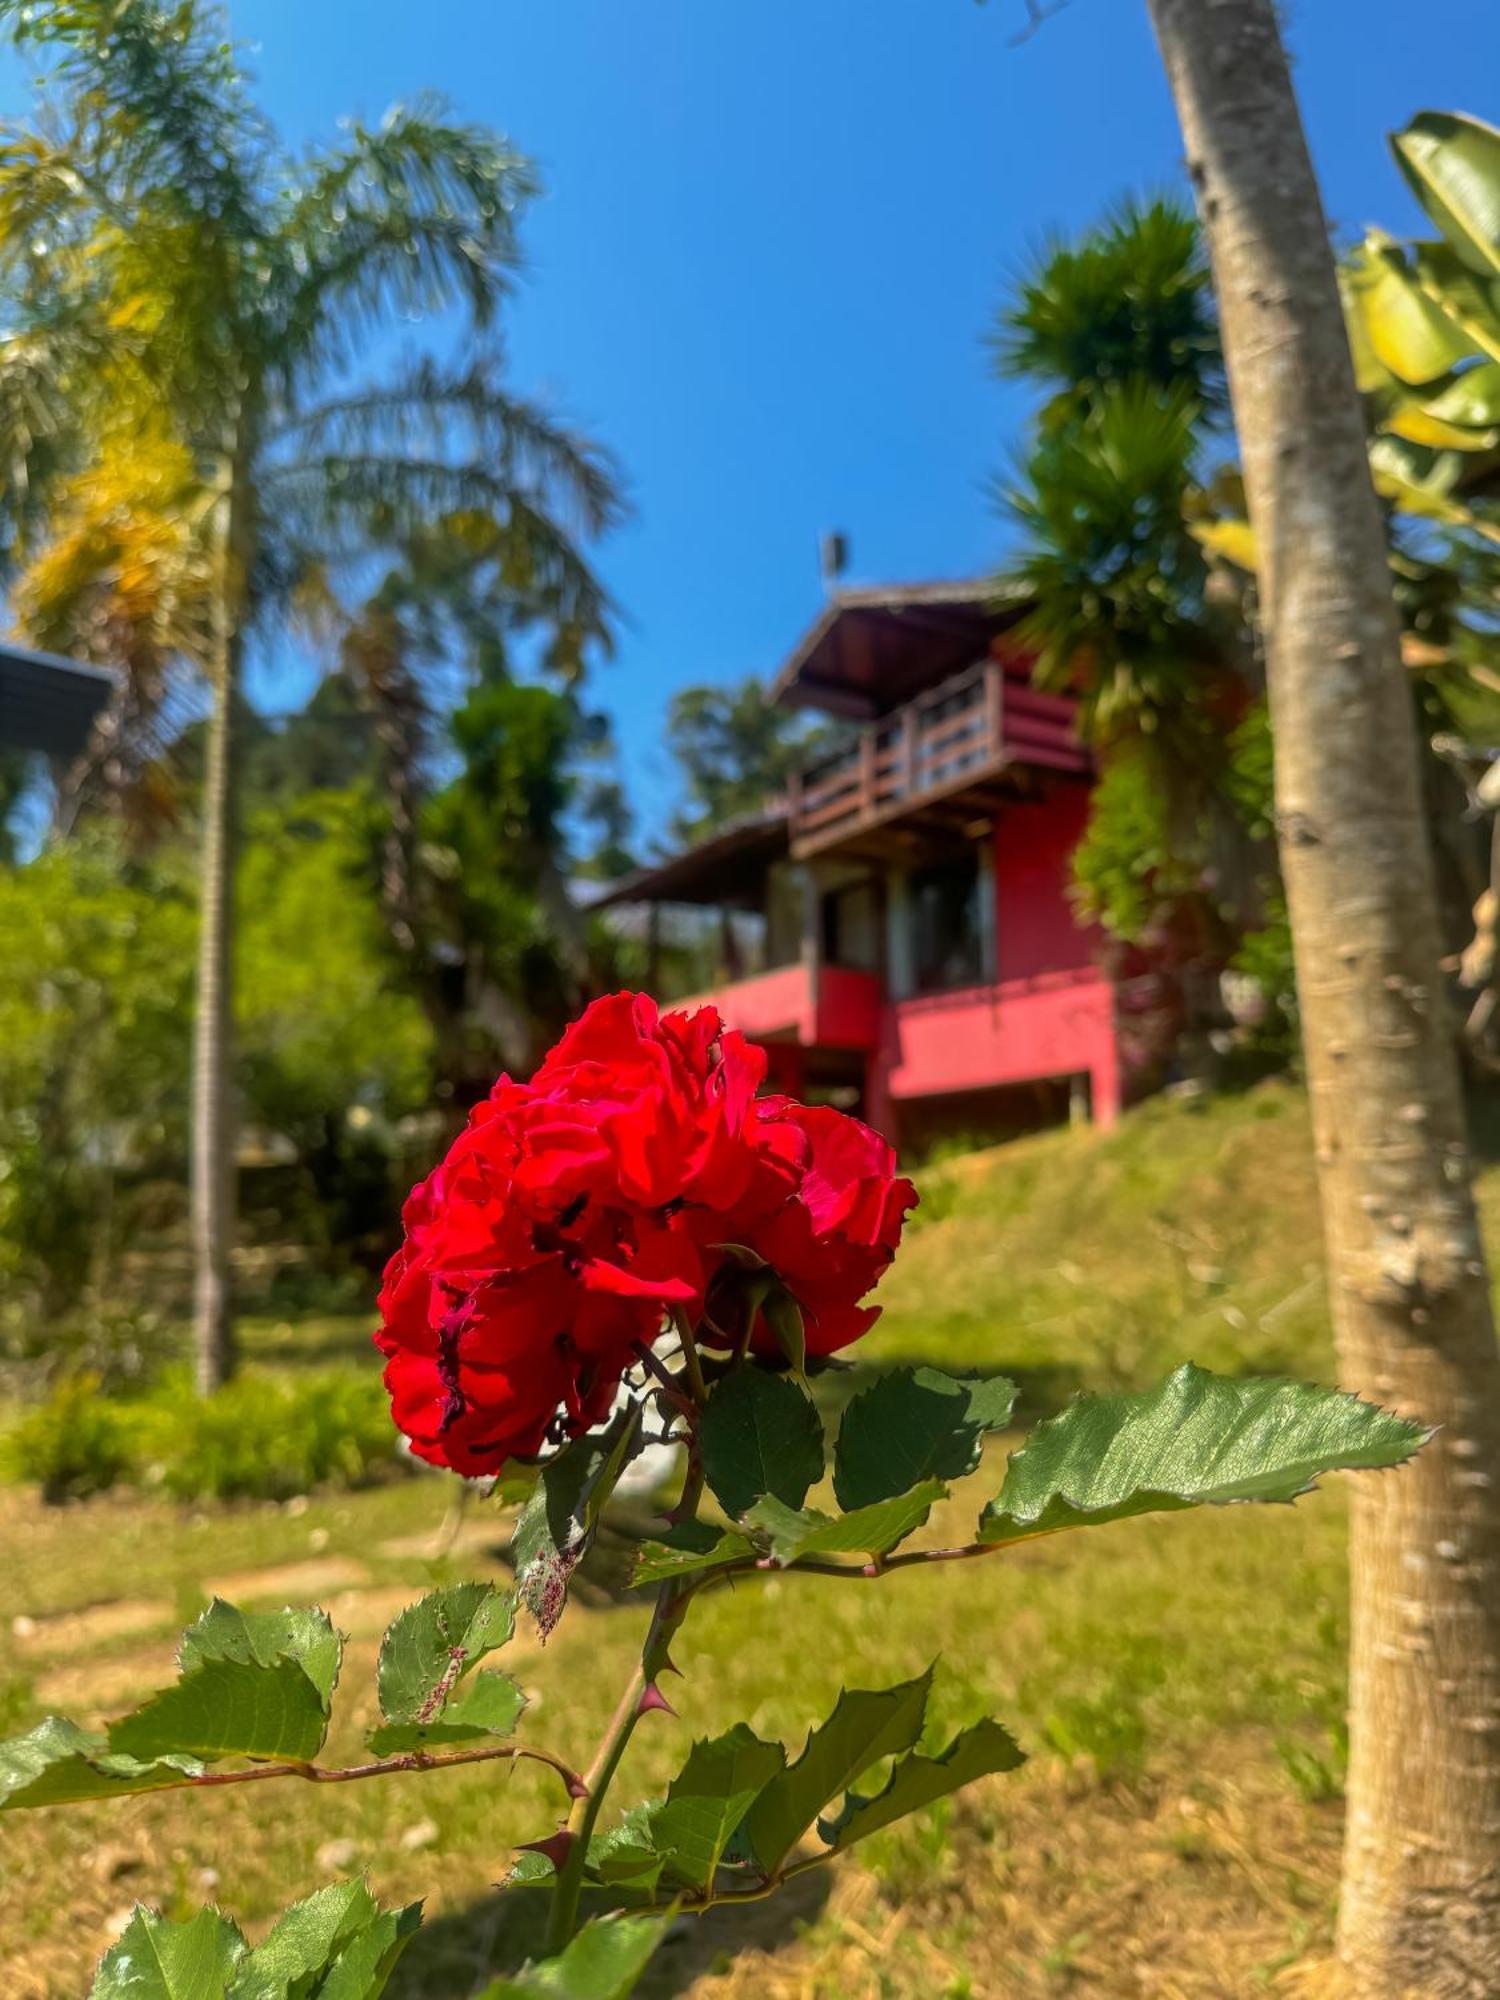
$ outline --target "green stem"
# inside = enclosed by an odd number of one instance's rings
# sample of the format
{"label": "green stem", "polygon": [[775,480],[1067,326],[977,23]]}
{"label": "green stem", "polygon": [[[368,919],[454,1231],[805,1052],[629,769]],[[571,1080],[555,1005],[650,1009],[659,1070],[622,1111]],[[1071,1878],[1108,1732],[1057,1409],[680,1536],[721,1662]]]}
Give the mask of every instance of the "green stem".
{"label": "green stem", "polygon": [[684,1313],[674,1308],[672,1318],[681,1340],[684,1375],[694,1402],[701,1408],[706,1400],[707,1391],[693,1330]]}
{"label": "green stem", "polygon": [[684,1617],[694,1589],[674,1580],[661,1585],[638,1667],[628,1683],[596,1749],[594,1758],[583,1777],[583,1795],[576,1801],[565,1825],[571,1840],[555,1883],[545,1947],[548,1956],[560,1954],[574,1934],[590,1842],[608,1791],[643,1712],[642,1698],[666,1665],[669,1640]]}
{"label": "green stem", "polygon": [[[625,1688],[582,1781],[584,1789],[571,1810],[564,1830],[571,1836],[554,1888],[545,1946],[548,1956],[560,1954],[574,1934],[590,1842],[606,1797],[642,1713],[643,1698],[669,1663],[668,1647],[698,1587],[696,1582],[672,1579],[660,1586],[637,1670]],[[684,1375],[693,1399],[686,1485],[674,1514],[679,1521],[695,1518],[705,1481],[697,1445],[696,1418],[707,1396],[692,1329],[683,1316],[673,1314],[682,1342]]]}

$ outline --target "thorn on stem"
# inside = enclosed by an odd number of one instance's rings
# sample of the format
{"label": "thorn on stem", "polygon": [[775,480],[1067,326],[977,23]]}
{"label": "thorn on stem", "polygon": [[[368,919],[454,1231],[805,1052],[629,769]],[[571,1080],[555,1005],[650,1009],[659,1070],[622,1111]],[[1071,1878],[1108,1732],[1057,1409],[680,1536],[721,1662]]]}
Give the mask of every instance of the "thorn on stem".
{"label": "thorn on stem", "polygon": [[655,1680],[646,1683],[638,1701],[636,1711],[638,1718],[657,1710],[675,1718],[677,1712],[662,1694]]}
{"label": "thorn on stem", "polygon": [[547,1838],[519,1845],[516,1852],[534,1852],[542,1855],[551,1862],[556,1872],[561,1873],[567,1862],[577,1835],[564,1826]]}

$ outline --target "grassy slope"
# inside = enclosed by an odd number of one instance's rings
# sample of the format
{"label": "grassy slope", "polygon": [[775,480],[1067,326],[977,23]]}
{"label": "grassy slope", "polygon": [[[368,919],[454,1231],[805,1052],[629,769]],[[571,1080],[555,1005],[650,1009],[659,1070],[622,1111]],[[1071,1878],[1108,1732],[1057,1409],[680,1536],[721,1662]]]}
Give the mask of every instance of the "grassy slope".
{"label": "grassy slope", "polygon": [[[1316,1801],[1342,1703],[1342,1496],[1332,1491],[1291,1510],[1236,1510],[1043,1543],[1002,1560],[856,1585],[777,1579],[709,1598],[682,1643],[681,1721],[644,1728],[625,1772],[622,1801],[661,1783],[691,1739],[741,1716],[794,1742],[847,1678],[867,1686],[911,1674],[941,1649],[958,1704],[981,1699],[1020,1731],[1034,1762],[910,1829],[882,1836],[796,1905],[773,1902],[672,1944],[652,1990],[717,1995],[982,1996],[1047,1992],[1251,1995],[1327,1939],[1338,1839],[1337,1807]],[[1045,1135],[926,1175],[924,1218],[890,1277],[871,1359],[920,1358],[1021,1373],[1033,1415],[1073,1387],[1149,1381],[1178,1360],[1327,1375],[1329,1357],[1304,1109],[1295,1092],[1271,1085],[1237,1099],[1149,1106],[1112,1135]],[[471,1992],[486,1953],[518,1951],[525,1937],[488,1894],[510,1843],[549,1826],[553,1801],[531,1776],[478,1771],[320,1791],[228,1793],[0,1821],[0,1931],[14,2000],[78,1994],[109,1917],[138,1896],[186,1908],[204,1898],[198,1870],[218,1869],[217,1897],[252,1928],[313,1880],[319,1843],[347,1837],[380,1891],[428,1894],[430,1929],[392,1993],[436,1999]],[[153,1684],[174,1619],[192,1613],[206,1581],[259,1564],[342,1559],[363,1565],[367,1581],[332,1606],[355,1638],[335,1749],[351,1752],[369,1709],[375,1611],[441,1573],[383,1542],[436,1526],[447,1496],[441,1481],[423,1479],[307,1507],[187,1511],[125,1498],[46,1515],[26,1494],[0,1494],[9,1615],[55,1613],[128,1593],[159,1603],[159,1625],[82,1647],[96,1680],[59,1699],[58,1660],[0,1626],[0,1678],[10,1673],[14,1728],[40,1697],[81,1713],[125,1705],[132,1672]],[[545,1653],[525,1644],[512,1664],[538,1698],[524,1729],[574,1755],[597,1733],[639,1638],[641,1611],[602,1603],[572,1611]],[[430,1818],[419,1852],[397,1850],[399,1832]],[[494,1554],[476,1549],[449,1573],[491,1570]],[[1294,1786],[1286,1764],[1299,1750],[1315,1758]],[[973,1500],[937,1527],[962,1534]],[[323,1359],[344,1331],[324,1323]]]}

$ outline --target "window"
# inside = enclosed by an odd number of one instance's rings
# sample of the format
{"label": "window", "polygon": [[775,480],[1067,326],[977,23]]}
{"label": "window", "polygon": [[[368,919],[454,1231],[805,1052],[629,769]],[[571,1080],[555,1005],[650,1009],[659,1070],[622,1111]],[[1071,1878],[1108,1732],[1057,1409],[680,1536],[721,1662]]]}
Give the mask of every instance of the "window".
{"label": "window", "polygon": [[983,977],[982,929],[979,910],[980,874],[977,853],[958,860],[928,867],[912,874],[910,890],[916,984],[918,991],[930,991],[978,983]]}

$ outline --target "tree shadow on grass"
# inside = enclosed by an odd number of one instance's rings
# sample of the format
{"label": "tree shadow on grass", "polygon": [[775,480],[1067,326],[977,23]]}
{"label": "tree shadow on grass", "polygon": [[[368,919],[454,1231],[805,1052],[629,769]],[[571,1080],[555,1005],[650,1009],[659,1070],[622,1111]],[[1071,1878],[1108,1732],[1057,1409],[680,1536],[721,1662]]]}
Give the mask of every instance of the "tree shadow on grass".
{"label": "tree shadow on grass", "polygon": [[[536,1891],[500,1890],[463,1908],[433,1917],[422,1927],[386,1989],[387,2000],[467,2000],[492,1979],[515,1970],[530,1957],[541,1957],[547,1912],[547,1895]],[[640,2000],[674,2000],[699,1978],[751,1950],[771,1951],[793,1940],[799,1928],[813,1922],[825,1905],[831,1884],[830,1871],[823,1868],[797,1878],[765,1901],[720,1909],[699,1918],[683,1918],[674,1924],[636,1990]],[[609,1906],[584,1901],[583,1915],[595,1914]]]}

